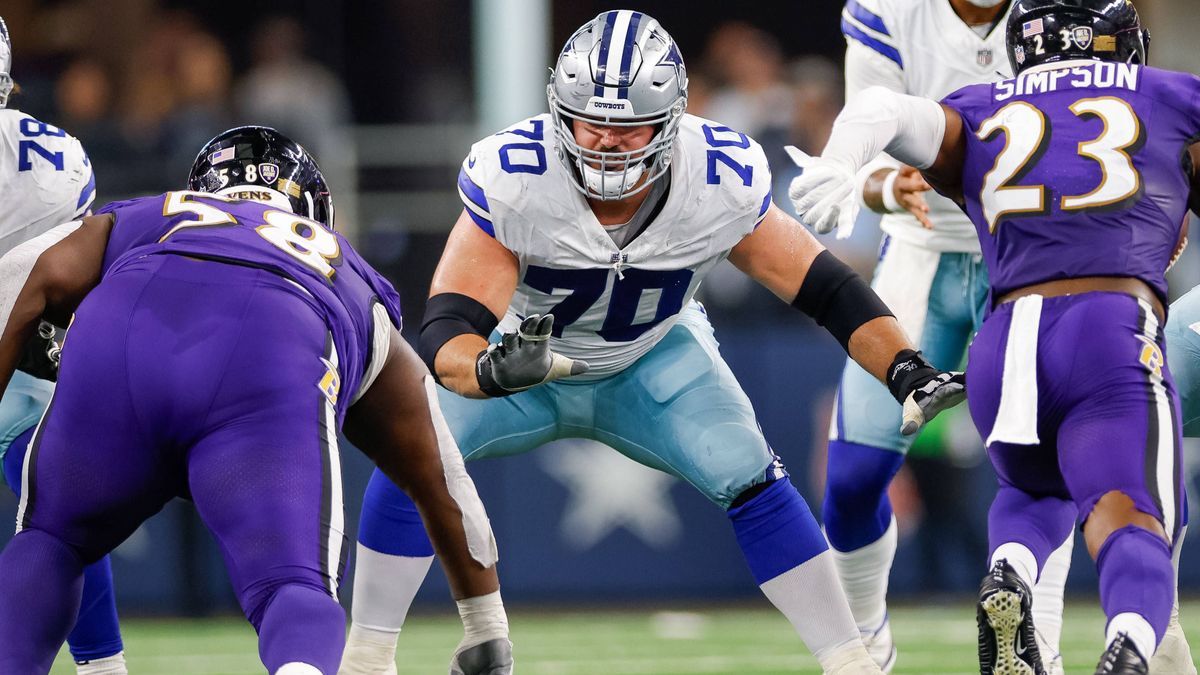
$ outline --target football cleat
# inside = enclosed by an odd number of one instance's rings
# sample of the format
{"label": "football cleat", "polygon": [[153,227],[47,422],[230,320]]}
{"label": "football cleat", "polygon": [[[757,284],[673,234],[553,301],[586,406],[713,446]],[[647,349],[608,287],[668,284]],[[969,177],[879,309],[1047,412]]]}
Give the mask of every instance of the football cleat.
{"label": "football cleat", "polygon": [[861,634],[864,645],[871,657],[884,673],[891,673],[895,665],[898,655],[890,627],[890,620],[886,616],[880,627],[873,632]]}
{"label": "football cleat", "polygon": [[1103,655],[1095,672],[1096,675],[1145,675],[1149,674],[1149,668],[1146,660],[1137,649],[1126,633],[1119,633]]}
{"label": "football cleat", "polygon": [[506,638],[496,638],[456,652],[450,664],[449,675],[511,675],[513,670],[512,643]]}
{"label": "football cleat", "polygon": [[1031,590],[1005,560],[999,560],[984,578],[981,584],[977,609],[979,664],[981,675],[1046,675],[1039,653],[1031,612]]}

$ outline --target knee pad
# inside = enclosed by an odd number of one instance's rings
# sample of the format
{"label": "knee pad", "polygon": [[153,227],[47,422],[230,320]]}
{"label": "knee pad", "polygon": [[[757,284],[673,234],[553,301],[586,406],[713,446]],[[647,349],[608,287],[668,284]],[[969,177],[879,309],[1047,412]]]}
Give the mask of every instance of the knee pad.
{"label": "knee pad", "polygon": [[878,540],[887,529],[891,521],[892,510],[887,491],[891,481],[903,463],[904,455],[893,451],[842,441],[829,441],[827,481],[823,507],[823,515],[830,543],[839,551],[855,550]]}
{"label": "knee pad", "polygon": [[734,528],[737,540],[745,556],[757,583],[762,584],[803,563],[828,549],[824,536],[803,498],[786,477],[750,488],[752,494],[746,499],[735,500],[739,505],[728,509],[728,515]]}

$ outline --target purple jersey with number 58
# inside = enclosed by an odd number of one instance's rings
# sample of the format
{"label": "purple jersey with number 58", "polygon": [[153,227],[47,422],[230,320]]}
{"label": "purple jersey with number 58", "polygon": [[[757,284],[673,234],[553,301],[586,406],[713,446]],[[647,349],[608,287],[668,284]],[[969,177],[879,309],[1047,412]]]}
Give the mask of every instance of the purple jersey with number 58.
{"label": "purple jersey with number 58", "polygon": [[[324,319],[333,337],[342,394],[337,401],[339,417],[347,409],[371,360],[376,321],[401,326],[399,297],[392,285],[364,261],[341,235],[307,219],[262,202],[183,191],[105,205],[96,215],[111,213],[115,218],[101,273],[107,275],[148,254],[169,253],[268,270],[294,282],[295,291]],[[377,315],[377,306],[386,311],[387,319]],[[221,266],[213,265],[213,275],[221,274]]]}
{"label": "purple jersey with number 58", "polygon": [[1186,218],[1190,186],[1185,149],[1200,137],[1200,79],[1193,75],[1134,65],[1091,61],[1070,61],[1029,68],[1014,79],[963,88],[942,101],[962,116],[967,144],[963,173],[963,188],[967,213],[975,224],[989,271],[994,298],[1024,286],[1057,279],[1093,276],[1133,277],[1145,281],[1165,302],[1167,291],[1164,275]]}

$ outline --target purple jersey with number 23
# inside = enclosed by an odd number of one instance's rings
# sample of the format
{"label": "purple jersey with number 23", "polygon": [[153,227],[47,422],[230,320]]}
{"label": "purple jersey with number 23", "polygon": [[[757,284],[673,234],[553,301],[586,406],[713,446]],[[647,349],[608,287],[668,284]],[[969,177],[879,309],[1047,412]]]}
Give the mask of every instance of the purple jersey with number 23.
{"label": "purple jersey with number 23", "polygon": [[988,267],[994,298],[1027,285],[1058,279],[1092,276],[1134,277],[1148,283],[1165,302],[1167,289],[1164,275],[1185,221],[1190,187],[1185,164],[1186,147],[1200,138],[1200,78],[1189,74],[1112,62],[1074,61],[1033,67],[1011,80],[962,88],[942,101],[962,116],[967,143],[962,182],[967,213],[975,224]]}

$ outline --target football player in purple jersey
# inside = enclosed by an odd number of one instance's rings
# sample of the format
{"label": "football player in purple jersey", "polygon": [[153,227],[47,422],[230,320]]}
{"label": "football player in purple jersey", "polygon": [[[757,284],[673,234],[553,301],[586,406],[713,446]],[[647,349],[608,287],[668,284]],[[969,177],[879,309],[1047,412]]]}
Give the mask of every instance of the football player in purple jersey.
{"label": "football player in purple jersey", "polygon": [[0,278],[25,282],[0,286],[0,315],[9,317],[0,340],[0,388],[7,383],[23,347],[43,317],[60,324],[73,315],[69,340],[62,351],[57,388],[28,450],[16,535],[0,555],[0,673],[47,673],[78,612],[83,568],[113,549],[174,496],[190,498],[221,546],[239,603],[259,635],[259,654],[269,673],[285,675],[335,674],[345,641],[345,614],[337,599],[346,554],[338,440],[339,428],[415,501],[445,566],[467,630],[451,664],[451,673],[501,675],[512,671],[511,647],[495,569],[496,549],[486,516],[443,420],[427,369],[399,335],[400,313],[397,293],[333,228],[332,199],[316,163],[300,145],[266,127],[241,127],[216,136],[197,156],[187,190],[107,205],[94,216],[56,228],[0,258]]}
{"label": "football player in purple jersey", "polygon": [[856,214],[852,176],[881,151],[920,168],[936,190],[958,201],[976,226],[991,278],[992,309],[968,354],[969,407],[999,476],[999,489],[990,514],[991,570],[982,583],[978,613],[982,674],[1044,673],[1034,638],[1029,589],[1049,555],[1078,520],[1099,572],[1101,603],[1108,619],[1105,651],[1096,673],[1145,673],[1171,618],[1176,591],[1172,552],[1185,520],[1181,479],[1178,398],[1164,355],[1165,271],[1179,246],[1187,210],[1200,211],[1200,144],[1200,77],[1144,66],[1148,38],[1131,3],[1121,0],[1017,0],[1010,16],[1007,41],[1015,79],[960,89],[939,103],[880,90],[866,92],[841,115],[822,157],[801,159],[806,171],[792,184],[792,196],[806,224],[825,229]]}

